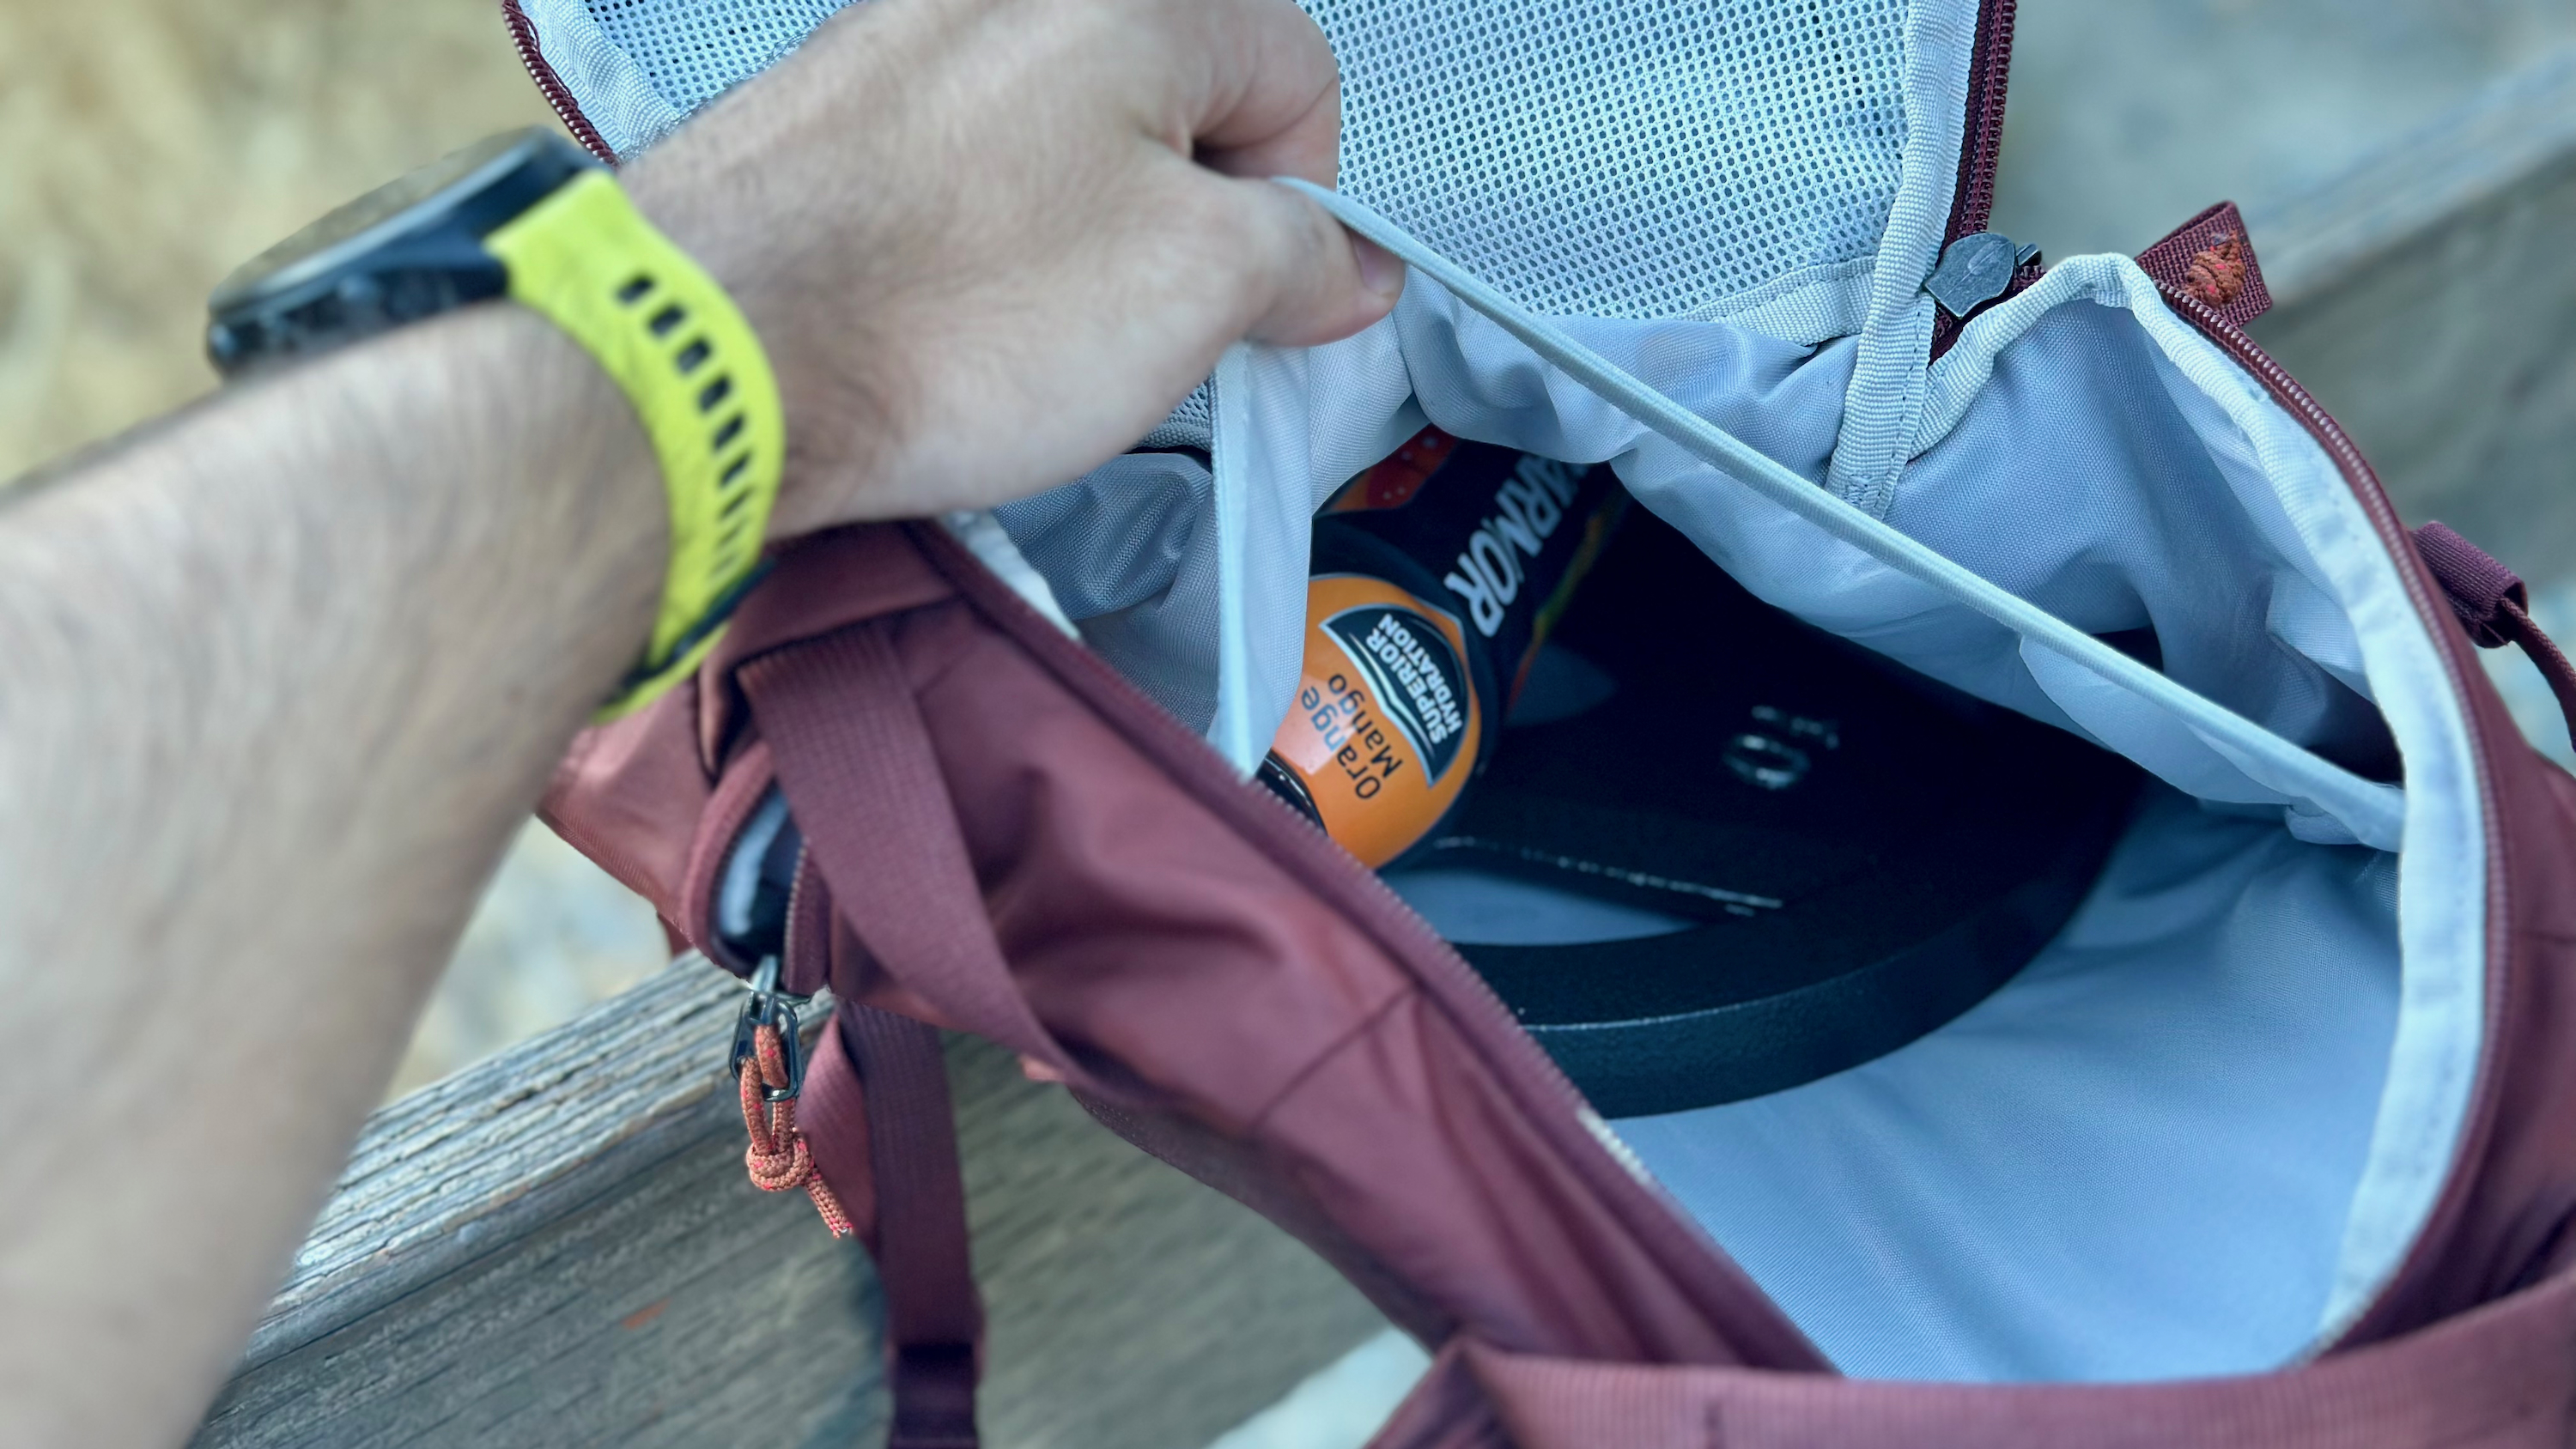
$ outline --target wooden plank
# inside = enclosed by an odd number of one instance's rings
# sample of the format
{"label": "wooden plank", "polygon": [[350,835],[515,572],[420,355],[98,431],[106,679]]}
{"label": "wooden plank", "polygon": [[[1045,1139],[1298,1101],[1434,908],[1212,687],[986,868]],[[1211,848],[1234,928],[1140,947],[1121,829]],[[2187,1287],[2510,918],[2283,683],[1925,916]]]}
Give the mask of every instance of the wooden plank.
{"label": "wooden plank", "polygon": [[[742,1179],[739,1113],[715,1065],[740,994],[718,972],[697,962],[678,967],[558,1030],[380,1111],[241,1366],[194,1441],[207,1446],[815,1445],[873,1443],[883,1427],[876,1287],[863,1251],[829,1240],[799,1195],[761,1195]],[[1206,1442],[1378,1328],[1381,1321],[1336,1275],[1266,1223],[1100,1131],[1060,1090],[1023,1081],[1007,1054],[961,1039],[950,1046],[981,1276],[991,1316],[987,1443],[1183,1449]]]}
{"label": "wooden plank", "polygon": [[2249,330],[2352,432],[2410,522],[2440,517],[2535,581],[2576,575],[2576,290],[2576,54],[2561,54],[2503,80],[2472,102],[2310,195],[2248,209],[2248,225],[2281,305]]}

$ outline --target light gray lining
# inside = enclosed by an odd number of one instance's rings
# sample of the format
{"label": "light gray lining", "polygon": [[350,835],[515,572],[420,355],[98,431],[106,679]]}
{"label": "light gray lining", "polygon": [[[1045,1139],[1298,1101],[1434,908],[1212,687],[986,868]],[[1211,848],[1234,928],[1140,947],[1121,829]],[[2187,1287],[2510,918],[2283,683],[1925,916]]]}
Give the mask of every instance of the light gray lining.
{"label": "light gray lining", "polygon": [[2334,1290],[2338,1241],[2372,1141],[2375,1081],[2387,1062],[2399,1006],[2394,856],[2301,844],[2269,822],[2220,815],[2158,789],[2076,917],[2043,954],[1994,996],[1938,1031],[1873,1063],[1771,1097],[1617,1124],[1627,1145],[1847,1374],[1945,1380],[2136,1380],[2239,1372],[2291,1362],[2314,1344]]}
{"label": "light gray lining", "polygon": [[[1571,311],[1550,326],[1671,399],[1810,481],[1834,480],[1864,512],[2086,632],[2153,627],[2171,678],[2288,742],[2346,763],[2405,762],[2394,1033],[2336,994],[2383,968],[2388,925],[2356,907],[2303,915],[2244,885],[2242,954],[2149,953],[2112,976],[2169,974],[2184,1014],[2216,1001],[2188,982],[2236,982],[2316,1012],[2312,1081],[2244,1143],[2287,1153],[2272,1195],[2211,1222],[2160,1209],[2122,1220],[2090,1167],[2041,1218],[2068,1262],[2109,1273],[2090,1290],[1936,1231],[1945,1218],[1994,1207],[2039,1155],[1951,1163],[1945,1131],[2012,1135],[2013,1114],[1897,1117],[1897,1143],[1959,1170],[1895,1220],[1933,1229],[1904,1243],[1870,1238],[1870,1197],[1735,1146],[1714,1129],[1661,1143],[1667,1174],[1695,1194],[1694,1153],[1728,1189],[1704,1216],[1809,1326],[1861,1368],[1975,1378],[2264,1368],[2293,1340],[2282,1305],[2313,1304],[2321,1336],[2358,1314],[2413,1240],[2451,1162],[2482,1025],[2485,838],[2461,703],[2375,532],[2317,445],[2118,258],[2078,259],[1979,320],[1927,378],[1919,366],[1931,313],[1915,292],[1954,171],[1972,0],[1834,0],[1790,13],[1749,0],[1653,8],[1670,40],[1623,31],[1641,11],[1604,4],[1500,10],[1483,0],[1310,0],[1356,75],[1391,99],[1351,128],[1408,221],[1454,231],[1471,266],[1500,263]],[[2360,852],[2298,842],[2388,837],[2368,790],[2322,802],[2285,789],[2267,749],[2242,758],[2086,666],[2086,646],[2037,648],[1873,557],[1784,496],[1764,499],[1619,411],[1435,284],[1418,278],[1392,319],[1332,349],[1235,349],[1212,392],[1157,440],[1213,449],[1212,462],[1120,463],[1087,481],[1090,497],[1034,503],[1005,520],[1094,643],[1245,763],[1264,745],[1294,683],[1310,505],[1426,416],[1451,431],[1575,461],[1613,460],[1631,489],[1761,597],[1953,684],[2112,744],[2221,809],[2271,808],[2287,831],[2240,821],[2244,852],[2298,873]],[[670,72],[661,83],[576,0],[525,0],[543,52],[613,148],[628,154],[664,134],[688,108],[782,55],[829,0],[651,0],[616,17]],[[2033,1043],[2097,1089],[2076,1127],[2110,1140],[2165,1141],[2130,1116],[2172,1117],[2174,1138],[2227,1123],[2195,1075],[2160,1085],[2147,1033],[2085,1045],[2051,1029]],[[2238,1334],[2216,1280],[2158,1266],[2278,1242],[2242,1264],[2264,1327]],[[1499,42],[1496,64],[1539,66],[1540,86],[1458,64],[1452,33]],[[1437,90],[1444,146],[1405,156],[1423,85]],[[1731,1213],[1768,1193],[1807,1252]],[[2352,1102],[2377,1098],[2356,1181],[2343,1166]],[[1833,1098],[1839,1078],[1749,1108],[1782,1116]],[[1513,46],[1560,22],[1580,41],[1533,60]],[[1597,108],[1641,133],[1565,125],[1561,102]],[[1696,55],[1747,68],[1750,85],[1706,85]],[[1885,1274],[1832,1287],[1834,1267],[1874,1254]],[[1819,1118],[1809,1134],[1876,1133],[1866,1115]],[[2139,1329],[2118,1304],[2137,1293],[2172,1315]],[[1113,545],[1097,524],[1115,512],[1139,532]],[[2225,869],[2177,886],[2224,895]],[[1689,216],[1694,232],[1619,220]],[[2163,1252],[2124,1255],[2119,1234]]]}
{"label": "light gray lining", "polygon": [[[2271,1278],[2230,1295],[2192,1268],[2137,1288],[2171,1319],[2141,1328],[2114,1306],[2048,1292],[2046,1275],[2014,1277],[1976,1240],[1919,1239],[1856,1307],[1832,1284],[1834,1262],[1869,1245],[1805,1225],[1857,1221],[1834,1204],[1851,1185],[1730,1158],[1726,1182],[1756,1171],[1804,1255],[1764,1251],[1761,1232],[1712,1209],[1707,1221],[1824,1338],[1844,1308],[1881,1326],[1847,1346],[1865,1371],[1974,1378],[2122,1377],[2270,1367],[2321,1342],[2367,1303],[2420,1227],[2450,1161],[2482,1030],[2484,852],[2464,721],[2432,640],[2350,490],[2312,437],[2167,308],[2126,260],[2081,260],[2096,307],[2024,308],[2015,337],[1986,336],[1980,384],[1895,490],[1889,523],[2088,632],[2154,628],[2171,678],[2286,743],[2383,768],[2403,755],[2408,791],[2345,779],[2332,803],[2282,791],[2264,765],[2095,672],[2087,650],[2040,649],[1852,544],[1878,527],[1821,491],[1757,493],[1630,418],[1458,299],[1427,266],[1383,331],[1342,346],[1382,358],[1391,346],[1427,417],[1452,432],[1581,462],[1610,458],[1640,500],[1679,526],[1757,595],[1953,684],[2111,744],[2217,810],[2270,814],[2262,857],[2307,872],[2359,835],[2405,846],[2395,921],[2347,902],[2312,919],[2277,909],[2259,881],[2198,883],[2239,904],[2222,978],[2332,993],[2311,968],[2373,975],[2396,953],[2395,1016],[2319,1015],[2307,1091],[2212,1158],[2218,1176],[2275,1153],[2279,1191],[2239,1204]],[[1656,393],[1744,435],[1798,478],[1820,479],[1850,374],[1851,344],[1800,349],[1721,324],[1558,319],[1531,330],[1577,341],[1650,384],[1621,399],[1657,413]],[[1217,412],[1245,409],[1268,434],[1308,438],[1325,423],[1364,431],[1388,408],[1384,368],[1280,368],[1251,348]],[[2183,1256],[2234,1263],[2187,1207],[2206,1193],[2118,1216],[2059,1217],[2058,1253],[2133,1271]],[[2087,1127],[2118,1145],[2053,1201],[2067,1208],[2180,1141],[2096,1115]],[[2136,1051],[2081,1054],[2103,1104],[2154,1082],[2170,1043],[2140,1033]],[[1947,1213],[1974,1217],[2022,1180],[2002,1171],[1946,1179]],[[1251,589],[1294,589],[1282,549],[1252,538],[1229,558]],[[1922,1098],[1922,1125],[1955,1107],[2011,1138],[2007,1099],[1989,1093]],[[1216,488],[1311,498],[1316,477],[1251,468]],[[2240,1032],[2212,1050],[2278,1056],[2278,1039]],[[1243,629],[1244,679],[1273,666],[1266,641]],[[1364,374],[1381,380],[1354,390],[1317,390],[1317,381]],[[1937,1155],[1944,1131],[1924,1124],[1917,1147]],[[1959,1324],[1999,1313],[1989,1332],[1961,1335]]]}
{"label": "light gray lining", "polygon": [[[2007,627],[2021,638],[2020,653],[2041,689],[2091,733],[2169,777],[2186,772],[2232,792],[2239,774],[2251,792],[2220,797],[2287,803],[2298,815],[2327,817],[2354,839],[2393,850],[2402,832],[2402,799],[2395,787],[2363,780],[2141,663],[1843,500],[1821,493],[1791,470],[1707,421],[1437,256],[1362,205],[1294,180],[1284,182],[1329,204],[1347,224],[1382,243],[1557,368],[1697,458],[1825,535]],[[2126,700],[2102,694],[2097,682],[2126,691]],[[1864,336],[1859,355],[1866,367],[1870,346]]]}

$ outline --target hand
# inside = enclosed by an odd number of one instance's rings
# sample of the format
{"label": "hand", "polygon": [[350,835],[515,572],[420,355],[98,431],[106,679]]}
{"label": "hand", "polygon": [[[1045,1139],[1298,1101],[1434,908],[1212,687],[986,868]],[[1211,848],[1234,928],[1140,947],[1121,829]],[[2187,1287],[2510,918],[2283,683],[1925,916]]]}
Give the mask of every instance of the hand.
{"label": "hand", "polygon": [[1333,182],[1339,130],[1338,72],[1321,31],[1287,0],[864,0],[821,27],[796,55],[711,108],[628,169],[636,201],[732,291],[769,350],[784,393],[791,454],[772,533],[782,537],[838,523],[993,505],[1072,478],[1134,443],[1209,373],[1222,350],[1238,338],[1310,346],[1355,333],[1389,311],[1402,287],[1402,265],[1267,175]]}

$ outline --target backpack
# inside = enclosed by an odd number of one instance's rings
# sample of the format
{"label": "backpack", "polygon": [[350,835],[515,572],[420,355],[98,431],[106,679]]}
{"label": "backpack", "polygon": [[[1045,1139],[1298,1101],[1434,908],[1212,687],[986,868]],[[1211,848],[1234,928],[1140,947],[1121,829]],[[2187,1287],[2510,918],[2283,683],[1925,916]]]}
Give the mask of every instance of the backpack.
{"label": "backpack", "polygon": [[[2241,329],[2268,299],[2235,208],[2215,206],[2140,256],[2043,260],[1985,230],[2012,25],[2011,0],[1736,0],[1699,6],[1307,0],[1345,69],[1344,193],[1324,200],[1415,268],[1392,319],[1307,354],[1244,347],[1133,454],[998,514],[844,529],[787,546],[697,676],[648,710],[576,740],[544,807],[561,834],[655,904],[674,933],[755,984],[737,1053],[757,1179],[804,1190],[878,1255],[887,1299],[896,1446],[971,1445],[979,1331],[936,1029],[984,1035],[1058,1076],[1101,1123],[1297,1235],[1437,1356],[1376,1443],[1428,1446],[2548,1445],[2576,1426],[2576,1124],[2576,783],[2519,738],[2473,649],[2521,642],[2576,716],[2576,669],[2531,626],[2518,580],[2439,524],[2409,534],[2344,432]],[[1633,500],[1759,601],[1997,719],[2034,721],[2131,762],[2147,780],[2071,915],[2011,977],[1827,1071],[1711,1105],[1606,1118],[1482,973],[1379,877],[1246,777],[1296,690],[1311,508],[1428,423],[1457,436],[1616,471]],[[644,8],[591,0],[504,0],[532,72],[575,134],[612,158],[794,46],[832,4]],[[829,987],[837,1006],[808,1063],[796,1059],[793,1003]],[[2007,759],[1980,764],[1973,791],[2030,791]]]}

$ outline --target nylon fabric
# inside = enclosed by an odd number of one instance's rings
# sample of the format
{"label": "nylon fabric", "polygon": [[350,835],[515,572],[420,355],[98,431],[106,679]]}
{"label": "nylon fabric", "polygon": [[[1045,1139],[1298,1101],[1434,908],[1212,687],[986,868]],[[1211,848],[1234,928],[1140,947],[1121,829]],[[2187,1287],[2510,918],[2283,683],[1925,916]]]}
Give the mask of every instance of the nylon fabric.
{"label": "nylon fabric", "polygon": [[[1906,481],[1925,511],[1891,515],[1981,574],[2006,578],[2092,629],[2151,623],[2183,681],[2365,762],[2391,736],[2407,758],[2409,859],[2404,881],[2402,1002],[2365,1164],[2350,1198],[2330,1293],[2310,1338],[2330,1337],[2394,1270],[2429,1211],[2459,1137],[2480,1040],[2485,856],[2464,725],[2439,657],[2359,506],[2314,441],[2141,285],[2122,292],[2120,313],[2074,309],[2056,331],[2033,327],[2014,343],[2013,377],[1996,373],[1996,425],[1983,441],[1922,459]],[[1878,567],[1837,563],[1835,546],[1650,438],[1620,464],[1630,487],[1760,595],[1945,680],[2043,717],[2078,723],[2002,630],[1985,636]],[[1507,413],[1509,428],[1448,412],[1427,355],[1474,364],[1476,343],[1406,349],[1432,418],[1471,436],[1545,450],[1554,421]],[[2282,817],[2294,837],[2330,843],[2353,838],[2332,819],[2295,806]],[[2103,735],[2102,702],[2067,691]],[[2201,740],[2201,766],[2244,772]],[[1523,398],[1552,397],[1559,380],[1540,373]],[[2070,455],[2114,464],[2064,476]],[[2113,603],[2144,618],[2085,616]],[[1526,357],[1493,369],[1518,376],[1535,370]],[[2104,269],[2134,279],[2134,266],[2104,258]],[[2246,602],[2263,609],[2261,628],[2248,629]],[[2219,794],[2205,777],[2174,782]],[[2389,703],[2375,718],[2364,692]]]}
{"label": "nylon fabric", "polygon": [[[2246,534],[2291,568],[2220,583],[2214,599],[2264,604],[2266,641],[2247,618],[2238,627],[2242,657],[2260,657],[2257,648],[2288,643],[2374,701],[2403,759],[2409,802],[2398,920],[2404,962],[2401,1009],[2372,1150],[2346,1229],[2343,1265],[2320,1335],[2329,1337],[2357,1320],[2401,1262],[2444,1189],[2468,1114],[2487,1022],[2489,824],[2466,714],[2437,642],[2396,575],[2396,559],[2315,437],[2282,409],[2264,387],[2167,306],[2143,272],[2124,258],[2090,257],[2065,262],[2030,290],[1979,318],[1935,370],[1935,388],[1979,400],[1926,420],[1927,466],[1961,429],[1993,384],[2014,388],[2009,360],[2036,342],[2044,351],[2055,319],[2124,315],[2148,342],[2156,384],[2203,446],[2210,473],[2147,476],[2216,477],[2225,487],[2201,493],[2193,506],[2215,521],[2242,513]],[[2079,387],[2027,412],[2034,425],[2071,406],[2116,417],[2122,399]],[[2293,813],[2291,828],[2314,839],[2331,836]],[[2337,618],[2350,635],[2346,646],[2328,626]],[[2321,594],[2329,609],[2300,601]]]}
{"label": "nylon fabric", "polygon": [[2279,1366],[2312,1344],[2334,1283],[2343,1227],[2367,1154],[2396,1018],[2395,858],[2375,851],[2308,847],[2269,822],[2213,812],[2158,787],[2060,938],[2001,990],[1948,1025],[1875,1062],[1766,1098],[1616,1124],[1628,1146],[1846,1373],[1864,1377],[1980,1381],[2161,1379]]}
{"label": "nylon fabric", "polygon": [[[2204,1339],[2252,1369],[2329,1334],[2399,1262],[2450,1159],[2477,1051],[2483,861],[2457,706],[2382,550],[2316,445],[2139,288],[2117,309],[2075,308],[2028,318],[1964,416],[1906,476],[1890,521],[2090,632],[2153,628],[2171,675],[2286,737],[2384,772],[2407,746],[2410,816],[2401,828],[2377,821],[2372,837],[2393,844],[2402,827],[2433,848],[2410,859],[2402,921],[2379,921],[2381,955],[2402,926],[2407,949],[2396,1032],[2346,1023],[2340,1043],[2370,1063],[2308,1101],[2360,1114],[2367,1140],[2359,1169],[2317,1147],[2303,1201],[2300,1275],[2242,1336],[2214,1323]],[[2217,806],[2270,805],[2282,843],[2349,844],[2351,824],[2262,782],[2244,759],[2058,654],[2023,642],[1725,478],[1577,384],[1420,274],[1386,327],[1425,415],[1458,434],[1583,462],[1613,457],[1632,490],[1764,598],[1946,681],[2114,745]],[[1802,348],[1725,324],[1568,319],[1552,324],[1809,479],[1821,479],[1839,421],[1852,344]],[[1390,403],[1376,394],[1317,394],[1253,367],[1248,404],[1276,434],[1295,436],[1319,416],[1358,430]],[[2007,1377],[2034,1370],[2003,1347],[1935,1341],[1885,1353],[1929,1371]],[[1285,539],[1275,557],[1247,547],[1241,565],[1253,591],[1302,585]],[[2279,938],[2269,946],[2283,960],[2338,945]],[[2138,1231],[2168,1245],[2188,1241],[2177,1220]],[[1266,486],[1288,496],[1316,481],[1292,469]],[[2108,1091],[2134,1062],[2107,1055],[2098,1062]],[[2129,277],[2130,264],[2104,258],[2096,268]]]}
{"label": "nylon fabric", "polygon": [[876,1258],[885,1297],[894,1402],[888,1449],[974,1449],[978,1439],[973,1409],[984,1318],[971,1270],[968,1223],[953,1111],[937,1032],[919,1022],[854,1003],[840,1007],[834,1024],[864,1086],[874,1180],[882,1185]]}
{"label": "nylon fabric", "polygon": [[1207,731],[1216,709],[1219,544],[1213,514],[1213,473],[1205,457],[1184,451],[1126,453],[1071,485],[1005,505],[993,511],[1032,568],[1049,581],[1053,595],[1086,644],[1194,731]]}
{"label": "nylon fabric", "polygon": [[[1055,1068],[1070,1084],[1089,1085],[1089,1077],[1049,1035],[1011,980],[907,678],[881,623],[844,629],[752,661],[736,672],[789,797],[855,801],[851,811],[803,818],[799,823],[837,906],[888,970],[958,1029],[972,1031]],[[908,848],[888,859],[871,847],[879,836],[904,840]]]}
{"label": "nylon fabric", "polygon": [[[1379,241],[1552,367],[1708,469],[1728,475],[1714,492],[1752,496],[1798,525],[1808,562],[1819,546],[1864,555],[1901,592],[1918,594],[1917,613],[1938,594],[2069,660],[2136,698],[2121,714],[2150,722],[2159,713],[2186,727],[2268,799],[2331,816],[2355,838],[2393,849],[2400,835],[2402,802],[2396,788],[2363,780],[2112,649],[2046,610],[1992,584],[1974,564],[1948,556],[1850,506],[1821,497],[1789,467],[1711,423],[1655,386],[1585,348],[1563,329],[1527,312],[1356,203],[1294,180],[1283,183],[1314,196],[1352,226]],[[1652,507],[1658,499],[1624,468],[1631,489]],[[1952,615],[1941,620],[1953,634],[1976,625]],[[1437,419],[1440,411],[1426,386],[1422,405]]]}
{"label": "nylon fabric", "polygon": [[[2313,441],[2138,287],[2118,312],[2077,309],[2026,330],[1971,412],[1983,417],[1918,462],[1891,517],[1938,537],[1950,555],[1981,574],[2002,573],[2088,629],[2153,627],[2177,675],[2290,734],[2387,770],[2395,744],[2409,745],[2409,779],[2444,785],[2406,819],[2349,819],[2282,792],[2230,739],[2166,724],[2156,709],[2049,650],[2029,647],[1727,480],[1611,409],[1420,276],[1392,322],[1422,409],[1453,432],[1585,462],[1615,451],[1629,486],[1762,596],[1956,684],[2106,740],[2216,804],[2271,804],[2283,846],[2349,844],[2359,823],[2376,843],[2396,844],[2401,828],[2436,846],[2408,872],[2407,959],[2395,1032],[2346,1024],[2337,1039],[2363,1065],[2306,1102],[2349,1111],[2363,1124],[2361,1165],[2328,1160],[2333,1133],[2282,1139],[2315,1148],[2301,1222],[2304,1270],[2241,1336],[2215,1324],[2176,1331],[2258,1368],[2330,1334],[2396,1265],[2450,1157],[2476,1054],[2483,852],[2469,834],[2477,814],[2457,708],[2387,556]],[[1588,320],[1561,329],[1611,334],[1662,374],[1717,380],[1716,395],[1684,404],[1701,417],[1766,398],[1764,452],[1816,466],[1840,393],[1827,382],[1837,347],[1773,359],[1775,370],[1695,366],[1676,357],[1670,327]],[[1977,1346],[1948,1370],[2010,1377],[2024,1364],[2001,1347]],[[1701,354],[1754,356],[1764,339],[1706,323]],[[2292,935],[2268,943],[2279,961],[2353,942]],[[2139,1231],[2169,1246],[2188,1242],[2187,1215]],[[1906,1350],[1919,1372],[1941,1372],[1943,1347],[1916,1342]],[[2385,918],[2354,939],[2385,954],[2400,924]],[[1351,418],[1338,398],[1307,398],[1318,414]],[[2106,1085],[2118,1082],[2122,1058],[2103,1058]],[[2247,600],[2262,609],[2259,629],[2247,630]],[[2203,1299],[2200,1312],[2229,1312],[2224,1299]],[[2372,695],[2401,699],[2384,718]],[[2154,1372],[2152,1352],[2129,1371]]]}
{"label": "nylon fabric", "polygon": [[2567,1443],[2571,1390],[2576,1387],[2576,1281],[2563,1277],[2394,1342],[2373,1345],[2276,1374],[2170,1384],[2117,1386],[1935,1386],[1717,1368],[1592,1363],[1512,1353],[1468,1343],[1459,1354],[1520,1449],[1584,1449],[1607,1443],[1630,1449],[2051,1449],[2066,1445],[2113,1449],[2555,1449]]}

